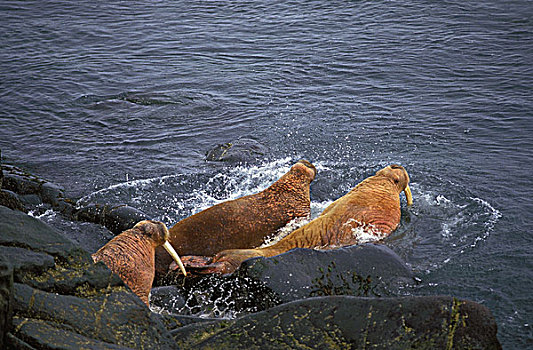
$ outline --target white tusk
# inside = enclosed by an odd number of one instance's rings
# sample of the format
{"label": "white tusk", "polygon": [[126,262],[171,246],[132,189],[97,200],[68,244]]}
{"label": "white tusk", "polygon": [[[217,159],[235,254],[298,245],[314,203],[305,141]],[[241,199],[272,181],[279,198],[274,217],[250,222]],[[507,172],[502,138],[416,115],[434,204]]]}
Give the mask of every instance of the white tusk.
{"label": "white tusk", "polygon": [[407,204],[409,206],[411,206],[413,204],[413,200],[411,191],[408,185],[406,185],[406,187],[404,191],[406,196]]}
{"label": "white tusk", "polygon": [[187,274],[184,266],[179,256],[172,246],[167,240],[163,245],[163,246],[165,249],[172,257],[176,262],[185,276],[187,276]]}

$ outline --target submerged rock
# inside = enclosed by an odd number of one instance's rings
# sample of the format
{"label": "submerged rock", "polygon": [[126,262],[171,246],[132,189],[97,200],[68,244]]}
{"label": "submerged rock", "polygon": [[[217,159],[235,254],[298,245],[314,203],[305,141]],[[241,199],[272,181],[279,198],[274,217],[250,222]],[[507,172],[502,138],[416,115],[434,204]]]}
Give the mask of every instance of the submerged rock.
{"label": "submerged rock", "polygon": [[354,348],[405,349],[409,348],[424,349],[501,349],[496,334],[496,325],[492,316],[487,308],[474,302],[458,300],[451,297],[408,297],[376,299],[346,296],[331,296],[314,298],[287,303],[262,312],[242,317],[235,320],[223,320],[189,325],[173,331],[172,333],[178,345],[183,348],[207,349],[218,348],[246,349],[315,348]]}
{"label": "submerged rock", "polygon": [[251,138],[241,138],[234,141],[218,145],[214,147],[206,153],[206,161],[213,161],[228,162],[243,163],[250,162],[264,156],[267,152],[266,147],[255,140]]}

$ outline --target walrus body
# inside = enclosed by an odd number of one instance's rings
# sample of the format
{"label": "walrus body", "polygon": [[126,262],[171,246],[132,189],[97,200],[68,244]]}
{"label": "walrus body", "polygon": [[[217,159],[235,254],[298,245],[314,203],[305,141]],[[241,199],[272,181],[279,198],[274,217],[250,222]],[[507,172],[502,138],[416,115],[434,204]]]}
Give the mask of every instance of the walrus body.
{"label": "walrus body", "polygon": [[[299,217],[307,217],[310,213],[310,185],[316,174],[316,168],[308,161],[300,160],[283,176],[269,187],[261,192],[221,203],[182,220],[171,228],[169,241],[180,255],[194,255],[211,256],[222,250],[227,249],[254,248],[261,245],[267,237],[275,233],[293,219]],[[159,247],[156,251],[156,273],[167,273],[171,261],[170,256]]]}
{"label": "walrus body", "polygon": [[404,190],[409,206],[412,202],[412,197],[408,184],[410,180],[405,169],[398,165],[391,165],[379,171],[373,176],[366,179],[360,183],[348,193],[331,204],[314,220],[296,230],[272,246],[256,249],[238,249],[222,251],[216,255],[209,265],[210,260],[202,257],[183,257],[185,264],[197,269],[201,273],[229,273],[237,269],[241,262],[249,258],[260,256],[268,257],[280,254],[294,248],[315,248],[328,249],[336,247],[360,243],[361,233],[374,235],[378,240],[387,236],[399,225],[401,215],[399,194]]}
{"label": "walrus body", "polygon": [[101,261],[105,263],[109,269],[120,276],[123,281],[127,284],[134,293],[138,295],[145,304],[149,305],[149,295],[155,275],[155,248],[164,245],[166,248],[168,245],[167,241],[169,234],[168,230],[164,223],[156,221],[145,220],[138,223],[131,229],[125,231],[112,239],[95,253],[91,255],[95,263]]}

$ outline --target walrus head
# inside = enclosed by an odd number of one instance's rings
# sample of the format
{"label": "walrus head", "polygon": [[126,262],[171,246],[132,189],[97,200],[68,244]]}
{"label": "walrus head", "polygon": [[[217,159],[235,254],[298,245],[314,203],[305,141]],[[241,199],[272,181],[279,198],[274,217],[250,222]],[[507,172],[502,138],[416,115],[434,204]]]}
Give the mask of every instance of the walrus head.
{"label": "walrus head", "polygon": [[185,268],[179,256],[175,250],[172,246],[168,241],[169,237],[169,232],[165,224],[161,222],[157,221],[149,220],[144,220],[137,223],[134,228],[152,240],[154,248],[159,246],[163,246],[167,252],[171,255],[185,276],[187,275]]}
{"label": "walrus head", "polygon": [[310,182],[313,181],[317,173],[317,171],[314,165],[308,161],[303,159],[297,162],[297,163],[290,169],[297,172],[301,172],[303,174],[307,177],[308,177]]}
{"label": "walrus head", "polygon": [[412,194],[409,185],[409,176],[405,168],[401,166],[396,164],[392,164],[380,170],[376,174],[376,176],[383,176],[388,178],[394,183],[398,190],[398,193],[405,192],[407,203],[408,206],[413,204]]}

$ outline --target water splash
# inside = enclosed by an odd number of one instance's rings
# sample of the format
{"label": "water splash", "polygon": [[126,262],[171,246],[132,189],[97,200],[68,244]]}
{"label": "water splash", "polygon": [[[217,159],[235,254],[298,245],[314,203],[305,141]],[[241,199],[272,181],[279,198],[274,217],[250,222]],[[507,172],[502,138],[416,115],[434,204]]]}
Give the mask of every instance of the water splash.
{"label": "water splash", "polygon": [[[452,182],[447,182],[446,195],[440,193],[439,189],[426,189],[424,185],[412,184],[411,188],[417,200],[411,211],[416,221],[410,224],[416,232],[409,238],[417,247],[418,252],[414,253],[415,257],[419,255],[424,257],[418,264],[419,269],[429,272],[438,269],[455,260],[459,255],[476,248],[480,243],[486,241],[493,231],[496,224],[502,216],[501,212],[485,200],[469,194],[468,190]],[[432,251],[431,255],[423,255],[425,245]],[[419,223],[421,227],[417,229]]]}
{"label": "water splash", "polygon": [[285,237],[295,230],[305,225],[310,222],[310,217],[300,217],[292,220],[283,227],[277,231],[277,232],[270,236],[266,237],[264,243],[259,247],[262,248],[267,247],[272,245],[278,242]]}
{"label": "water splash", "polygon": [[352,237],[360,244],[379,241],[388,235],[379,230],[374,224],[364,223],[355,219],[351,218],[342,226],[350,226],[352,233]]}

